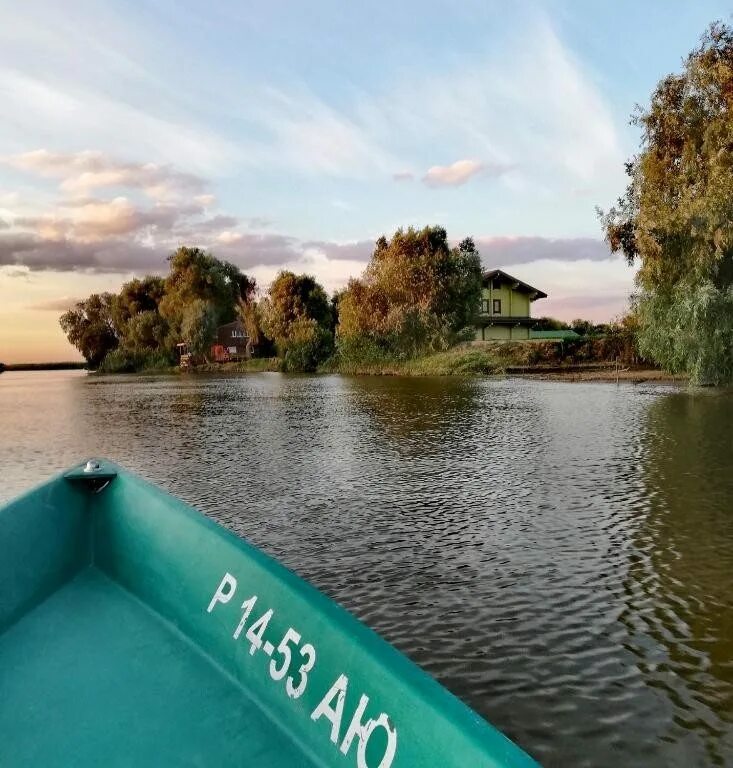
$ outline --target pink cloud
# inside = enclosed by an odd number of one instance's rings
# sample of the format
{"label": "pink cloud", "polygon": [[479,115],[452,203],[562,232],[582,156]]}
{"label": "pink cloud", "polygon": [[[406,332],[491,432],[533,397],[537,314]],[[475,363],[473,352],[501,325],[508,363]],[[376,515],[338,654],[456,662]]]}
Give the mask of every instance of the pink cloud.
{"label": "pink cloud", "polygon": [[472,178],[483,175],[498,177],[512,169],[513,165],[498,163],[486,163],[473,159],[463,159],[446,166],[435,165],[429,168],[422,180],[426,184],[432,187],[459,186],[464,184]]}
{"label": "pink cloud", "polygon": [[202,194],[206,185],[203,179],[195,175],[178,171],[170,166],[151,163],[123,162],[99,151],[85,151],[73,153],[50,152],[44,148],[4,158],[2,162],[13,167],[46,177],[59,179],[61,189],[69,194],[83,195],[100,188],[123,187],[143,190],[148,196],[159,199],[179,194]]}

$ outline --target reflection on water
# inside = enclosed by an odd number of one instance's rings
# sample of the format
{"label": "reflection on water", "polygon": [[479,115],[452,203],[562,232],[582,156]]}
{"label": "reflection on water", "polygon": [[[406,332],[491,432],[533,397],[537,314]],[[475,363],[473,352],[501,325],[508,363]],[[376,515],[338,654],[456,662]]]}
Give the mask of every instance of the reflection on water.
{"label": "reflection on water", "polygon": [[6,498],[43,477],[90,454],[107,455],[183,497],[271,553],[357,614],[548,766],[676,766],[733,765],[733,687],[732,608],[733,522],[731,518],[733,397],[726,393],[694,395],[662,388],[487,380],[294,377],[267,374],[242,377],[94,378],[75,373],[7,374],[0,375],[0,497]]}
{"label": "reflection on water", "polygon": [[731,427],[733,423],[733,397],[704,391],[692,396],[680,393],[657,401],[648,409],[643,466],[648,512],[634,539],[635,549],[629,568],[627,608],[621,618],[629,632],[629,645],[646,685],[657,691],[658,706],[667,710],[668,719],[659,736],[677,745],[679,756],[689,765],[729,765],[733,764],[733,514],[733,466],[731,454]]}

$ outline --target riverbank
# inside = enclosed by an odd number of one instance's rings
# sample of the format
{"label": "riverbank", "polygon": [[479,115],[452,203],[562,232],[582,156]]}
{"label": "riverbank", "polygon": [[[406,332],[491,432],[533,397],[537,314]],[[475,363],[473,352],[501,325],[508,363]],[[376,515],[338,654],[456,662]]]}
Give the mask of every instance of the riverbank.
{"label": "riverbank", "polygon": [[688,376],[671,374],[662,370],[645,367],[616,369],[612,364],[592,365],[584,367],[575,366],[547,369],[540,367],[528,370],[507,370],[507,374],[527,379],[578,382],[596,382],[605,383],[622,381],[637,384],[649,382],[675,384],[685,384],[688,380]]}

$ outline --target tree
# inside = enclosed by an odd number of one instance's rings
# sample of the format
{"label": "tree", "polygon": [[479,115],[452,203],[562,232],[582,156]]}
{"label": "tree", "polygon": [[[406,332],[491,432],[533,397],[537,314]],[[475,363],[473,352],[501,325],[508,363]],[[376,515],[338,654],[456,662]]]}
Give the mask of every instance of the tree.
{"label": "tree", "polygon": [[117,347],[119,342],[115,329],[112,310],[115,298],[113,294],[107,293],[91,294],[86,300],[78,302],[73,309],[68,310],[60,318],[59,322],[70,343],[78,349],[90,365],[96,369],[107,353]]}
{"label": "tree", "polygon": [[315,371],[318,365],[330,355],[333,349],[333,335],[331,331],[318,323],[315,319],[302,316],[295,320],[291,325],[283,359],[283,370],[290,372],[308,372]]}
{"label": "tree", "polygon": [[266,336],[274,341],[279,356],[285,358],[291,343],[307,341],[311,343],[312,339],[306,339],[309,333],[318,339],[318,355],[324,360],[332,347],[333,327],[333,317],[329,300],[324,290],[311,275],[297,275],[288,271],[281,271],[271,285],[261,307],[262,328]]}
{"label": "tree", "polygon": [[536,318],[532,328],[539,331],[562,330],[566,330],[571,329],[569,325],[563,321],[550,317],[545,317]]}
{"label": "tree", "polygon": [[642,130],[641,151],[625,165],[630,182],[623,197],[601,218],[611,250],[622,252],[630,264],[639,261],[637,309],[639,320],[639,349],[671,371],[687,371],[695,382],[718,384],[733,380],[733,325],[731,321],[733,273],[733,27],[713,23],[686,61],[682,73],[668,76],[659,83],[646,110],[639,110],[633,120]]}
{"label": "tree", "polygon": [[181,334],[183,339],[188,345],[191,352],[195,357],[206,359],[216,332],[217,324],[216,310],[212,303],[201,299],[194,299],[185,309],[181,325]]}
{"label": "tree", "polygon": [[241,300],[248,302],[253,299],[256,287],[255,281],[244,274],[233,264],[218,259],[199,248],[191,247],[181,247],[169,257],[170,271],[165,280],[164,295],[159,304],[160,313],[168,322],[175,338],[181,333],[184,315],[189,307],[198,300],[209,303],[216,325],[232,321],[237,315],[237,308]]}
{"label": "tree", "polygon": [[583,336],[592,334],[595,330],[595,325],[591,321],[577,318],[570,322],[570,329]]}
{"label": "tree", "polygon": [[61,317],[60,323],[70,342],[77,346],[91,364],[97,367],[111,350],[117,350],[110,358],[104,370],[137,370],[141,368],[169,364],[172,360],[174,345],[183,338],[199,356],[206,356],[218,324],[233,320],[241,308],[247,318],[255,318],[253,301],[256,288],[255,280],[244,274],[233,264],[220,260],[198,248],[181,247],[169,257],[170,272],[167,277],[147,276],[130,280],[122,286],[119,294],[94,294]]}
{"label": "tree", "polygon": [[165,282],[162,277],[149,275],[142,278],[135,278],[123,285],[121,290],[112,303],[112,315],[116,333],[125,353],[138,354],[167,349],[170,353],[169,327],[167,321],[159,314],[159,306],[165,294]]}
{"label": "tree", "polygon": [[112,314],[118,336],[124,336],[127,323],[131,318],[140,313],[152,311],[157,312],[165,291],[165,282],[162,277],[149,275],[142,278],[134,278],[123,285],[119,294],[115,297],[112,307]]}
{"label": "tree", "polygon": [[454,248],[449,247],[446,230],[441,227],[426,227],[421,230],[398,230],[389,241],[383,236],[377,240],[371,261],[360,279],[351,281],[338,300],[339,320],[338,333],[340,346],[359,344],[358,339],[364,339],[393,353],[413,355],[425,350],[445,347],[452,342],[457,333],[471,324],[477,310],[481,287],[481,270],[480,257],[471,238],[467,238]]}
{"label": "tree", "polygon": [[145,310],[133,315],[126,324],[122,344],[127,350],[134,352],[147,352],[166,349],[169,331],[168,324],[156,310]]}

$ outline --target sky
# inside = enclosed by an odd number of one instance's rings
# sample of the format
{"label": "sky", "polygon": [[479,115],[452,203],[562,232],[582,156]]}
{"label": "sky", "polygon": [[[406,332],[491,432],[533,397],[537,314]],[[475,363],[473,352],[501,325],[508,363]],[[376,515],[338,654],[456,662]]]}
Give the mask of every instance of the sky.
{"label": "sky", "polygon": [[730,8],[720,1],[573,2],[409,1],[216,2],[0,0],[0,359],[6,363],[79,359],[57,325],[60,312],[93,291],[116,290],[132,276],[166,271],[166,256],[181,244],[203,246],[255,276],[262,291],[281,268],[313,274],[332,292],[363,271],[377,237],[407,226],[443,225],[454,242],[472,235],[486,268],[499,267],[550,295],[533,305],[533,314],[607,321],[625,310],[635,272],[603,243],[595,207],[608,208],[625,190],[623,164],[639,146],[639,132],[628,120],[636,104],[645,104],[660,77],[677,70],[711,20],[730,20]]}

